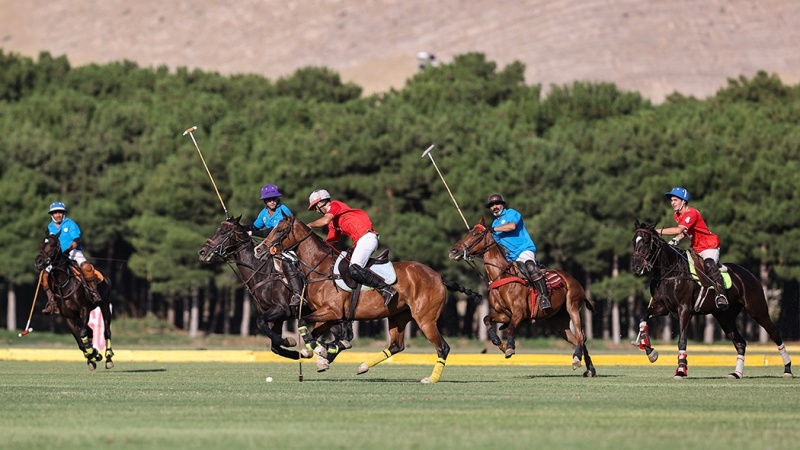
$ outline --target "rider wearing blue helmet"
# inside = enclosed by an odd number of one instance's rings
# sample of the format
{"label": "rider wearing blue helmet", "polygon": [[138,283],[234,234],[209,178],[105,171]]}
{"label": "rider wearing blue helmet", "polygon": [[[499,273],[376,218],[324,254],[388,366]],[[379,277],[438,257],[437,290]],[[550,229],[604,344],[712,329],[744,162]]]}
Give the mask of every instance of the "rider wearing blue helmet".
{"label": "rider wearing blue helmet", "polygon": [[[260,212],[252,225],[244,226],[249,233],[262,237],[266,237],[269,233],[281,220],[292,215],[292,211],[280,202],[282,195],[278,187],[274,184],[266,184],[261,189],[261,194],[260,198],[264,202],[265,206]],[[289,288],[292,292],[292,297],[290,301],[290,307],[298,307],[302,298],[303,282],[302,275],[296,266],[295,258],[291,255],[284,254],[282,261],[283,273],[287,280]]]}
{"label": "rider wearing blue helmet", "polygon": [[[63,202],[57,201],[50,204],[49,213],[52,219],[47,228],[48,234],[58,235],[62,252],[67,253],[70,259],[74,260],[80,268],[94,302],[99,303],[102,299],[97,289],[97,283],[103,280],[102,274],[95,270],[94,266],[86,260],[81,243],[81,231],[77,223],[66,216],[67,208]],[[59,313],[58,308],[54,300],[52,291],[47,287],[47,277],[42,277],[43,283],[48,299],[48,304],[42,312],[46,314]]]}
{"label": "rider wearing blue helmet", "polygon": [[540,269],[535,255],[536,247],[526,228],[520,213],[506,206],[506,202],[501,194],[491,194],[485,206],[489,209],[495,218],[490,229],[496,242],[507,250],[505,256],[508,262],[516,261],[519,269],[528,279],[537,292],[540,300],[541,309],[546,312],[551,309],[551,305],[544,275]]}
{"label": "rider wearing blue helmet", "polygon": [[670,201],[674,214],[673,216],[678,225],[674,227],[667,227],[656,230],[661,234],[677,236],[670,240],[670,245],[676,246],[684,237],[689,236],[691,240],[691,247],[703,260],[706,273],[714,284],[716,293],[715,303],[718,309],[724,310],[728,308],[728,301],[725,295],[724,285],[720,271],[720,238],[710,231],[699,211],[689,206],[690,194],[685,188],[676,187],[663,195]]}

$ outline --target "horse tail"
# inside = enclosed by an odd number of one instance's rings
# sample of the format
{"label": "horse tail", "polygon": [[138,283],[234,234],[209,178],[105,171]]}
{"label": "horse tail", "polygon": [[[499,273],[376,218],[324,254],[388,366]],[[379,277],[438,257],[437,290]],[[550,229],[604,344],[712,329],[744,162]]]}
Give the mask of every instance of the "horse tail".
{"label": "horse tail", "polygon": [[469,301],[476,304],[480,303],[483,299],[480,293],[468,288],[462,286],[458,283],[452,280],[449,280],[442,276],[442,281],[446,288],[450,291],[455,291],[463,293],[467,295]]}
{"label": "horse tail", "polygon": [[594,313],[595,311],[595,301],[587,297],[585,297],[585,302],[586,308],[590,311]]}

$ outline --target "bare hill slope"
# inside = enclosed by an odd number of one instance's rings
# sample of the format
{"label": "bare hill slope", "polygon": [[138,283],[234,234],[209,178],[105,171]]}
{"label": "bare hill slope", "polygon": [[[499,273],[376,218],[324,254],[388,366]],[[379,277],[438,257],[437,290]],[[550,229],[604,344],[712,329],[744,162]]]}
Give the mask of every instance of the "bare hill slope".
{"label": "bare hill slope", "polygon": [[800,29],[795,21],[800,17],[800,2],[793,0],[581,0],[371,0],[137,0],[132,2],[115,0],[0,0],[0,49],[36,57],[41,50],[68,57],[73,66],[127,59],[149,68],[158,66],[199,68],[224,73],[258,73],[273,79],[292,73],[297,68],[310,65],[331,67],[369,92],[400,88],[417,69],[416,52],[429,51],[442,61],[470,51],[482,52],[502,66],[516,60],[525,62],[527,83],[562,84],[577,80],[612,81],[623,89],[638,91],[657,102],[673,91],[703,97],[714,94],[730,77],[753,76],[759,69],[778,74],[791,85],[800,81]]}

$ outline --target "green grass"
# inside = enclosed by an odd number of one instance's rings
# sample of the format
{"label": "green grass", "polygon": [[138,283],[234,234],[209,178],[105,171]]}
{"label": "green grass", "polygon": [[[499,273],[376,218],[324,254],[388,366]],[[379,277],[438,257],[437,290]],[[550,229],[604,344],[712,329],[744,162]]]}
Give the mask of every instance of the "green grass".
{"label": "green grass", "polygon": [[[775,367],[747,367],[745,380],[733,381],[722,378],[726,370],[718,367],[690,367],[690,378],[681,382],[671,379],[672,369],[654,366],[598,367],[598,379],[585,379],[568,367],[447,367],[439,385],[421,385],[417,380],[430,373],[431,366],[381,365],[356,378],[353,364],[333,365],[329,372],[317,375],[312,364],[304,364],[305,382],[298,382],[298,364],[128,363],[118,360],[115,369],[89,372],[82,363],[45,363],[0,361],[0,448],[223,449],[550,449],[573,448],[598,449],[764,449],[792,447],[800,438],[800,388],[797,380],[783,380]],[[276,380],[266,384],[267,375]]]}

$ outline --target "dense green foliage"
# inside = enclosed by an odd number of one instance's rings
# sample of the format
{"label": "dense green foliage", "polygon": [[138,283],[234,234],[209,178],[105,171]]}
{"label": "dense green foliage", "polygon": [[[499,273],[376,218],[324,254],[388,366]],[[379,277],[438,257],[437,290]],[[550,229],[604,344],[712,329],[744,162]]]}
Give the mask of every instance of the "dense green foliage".
{"label": "dense green foliage", "polygon": [[[74,363],[0,362],[0,399],[5,407],[0,410],[0,430],[7,448],[113,449],[270,449],[523,449],[532,447],[603,450],[696,448],[715,449],[787,448],[800,439],[797,382],[781,378],[775,367],[753,367],[742,381],[724,380],[721,367],[692,367],[690,379],[673,381],[670,369],[662,366],[613,366],[598,368],[598,378],[585,380],[566,366],[448,366],[442,382],[425,386],[416,380],[431,367],[408,365],[381,365],[356,378],[353,366],[334,364],[326,374],[308,373],[303,383],[297,382],[297,364],[173,363],[118,363],[114,369],[87,373],[78,354]],[[327,434],[316,431],[325,422]],[[323,413],[335,420],[318,419]],[[275,379],[266,384],[266,375]]]}
{"label": "dense green foliage", "polygon": [[591,284],[595,300],[647,299],[645,280],[632,278],[627,269],[634,220],[672,222],[663,193],[678,184],[687,188],[711,227],[723,240],[723,260],[745,264],[779,293],[776,311],[789,335],[798,336],[797,282],[800,278],[800,215],[794,195],[800,190],[800,128],[800,89],[766,73],[733,79],[712,98],[701,100],[674,94],[662,105],[653,105],[636,93],[621,92],[612,84],[579,82],[547,89],[525,83],[522,63],[500,68],[480,54],[465,54],[448,64],[416,74],[402,90],[362,97],[360,87],[340,82],[339,75],[324,68],[306,68],[274,82],[254,75],[225,76],[194,70],[143,69],[128,61],[72,68],[66,59],[43,53],[37,61],[0,51],[0,205],[5,217],[0,233],[0,280],[32,289],[36,275],[31,263],[46,224],[48,203],[61,199],[84,231],[86,253],[113,277],[117,307],[134,314],[163,313],[165,306],[189,298],[193,291],[207,297],[238,282],[230,271],[200,265],[196,252],[225,216],[192,141],[180,134],[189,126],[197,125],[196,139],[230,214],[252,221],[260,209],[259,190],[264,183],[277,183],[284,193],[284,203],[306,222],[316,217],[305,209],[309,192],[322,186],[350,205],[368,210],[395,260],[417,260],[476,288],[480,281],[467,265],[447,260],[448,250],[466,228],[430,161],[419,156],[429,146],[468,222],[474,223],[487,213],[482,204],[490,193],[501,192],[526,219],[544,264],[562,267]]}

